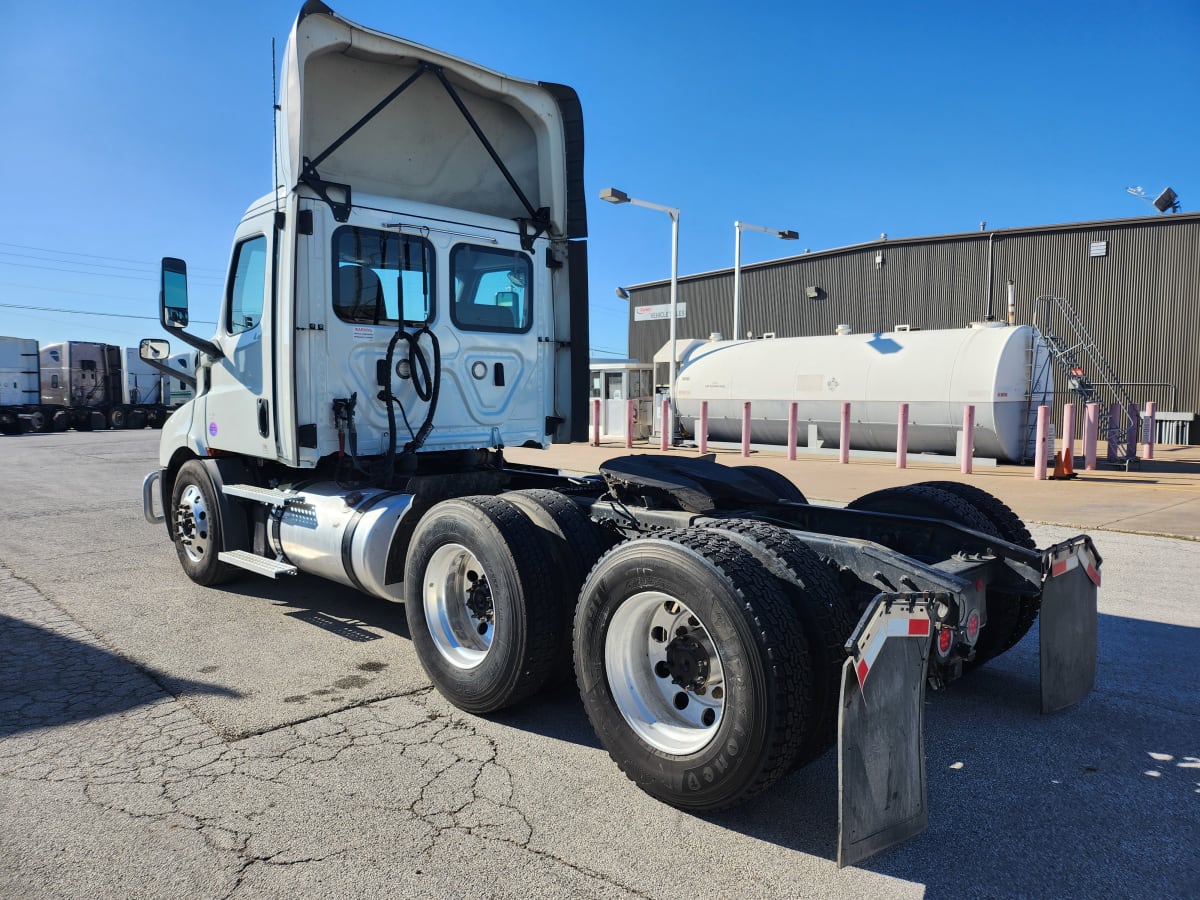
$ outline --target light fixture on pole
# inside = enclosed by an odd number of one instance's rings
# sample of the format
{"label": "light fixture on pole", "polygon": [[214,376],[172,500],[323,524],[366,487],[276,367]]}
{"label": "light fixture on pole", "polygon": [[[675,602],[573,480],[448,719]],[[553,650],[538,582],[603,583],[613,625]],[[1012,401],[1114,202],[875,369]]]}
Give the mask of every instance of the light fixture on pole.
{"label": "light fixture on pole", "polygon": [[1160,213],[1179,212],[1180,206],[1177,193],[1170,187],[1166,187],[1155,199],[1151,200],[1140,185],[1133,187],[1127,187],[1126,192],[1148,204]]}
{"label": "light fixture on pole", "polygon": [[615,204],[629,204],[668,213],[672,222],[672,244],[669,341],[670,345],[669,380],[669,388],[671,411],[671,442],[674,443],[675,423],[675,388],[677,361],[678,266],[678,244],[680,209],[633,198],[616,188],[606,188],[600,192],[600,199]]}
{"label": "light fixture on pole", "polygon": [[618,298],[626,301],[630,299],[630,295],[627,289],[621,286],[616,286],[615,293]]}
{"label": "light fixture on pole", "polygon": [[798,240],[798,233],[793,230],[781,230],[771,229],[742,222],[735,220],[735,255],[734,278],[733,329],[732,335],[734,340],[740,339],[740,276],[741,234],[743,230],[747,229],[774,235],[783,240]]}

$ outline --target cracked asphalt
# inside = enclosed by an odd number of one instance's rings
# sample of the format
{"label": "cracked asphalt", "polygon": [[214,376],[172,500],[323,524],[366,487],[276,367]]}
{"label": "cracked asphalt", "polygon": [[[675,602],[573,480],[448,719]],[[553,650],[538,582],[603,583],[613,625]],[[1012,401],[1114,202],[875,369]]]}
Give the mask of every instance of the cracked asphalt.
{"label": "cracked asphalt", "polygon": [[[979,673],[928,699],[925,723],[931,823],[926,834],[855,869],[836,869],[836,765],[831,753],[789,778],[769,797],[713,819],[702,820],[661,806],[623,778],[596,741],[569,685],[521,709],[485,719],[462,714],[432,692],[409,647],[402,610],[305,576],[276,583],[254,578],[217,590],[198,588],[183,576],[163,529],[140,518],[139,485],[156,458],[155,432],[21,436],[0,443],[0,897],[187,897],[446,896],[729,897],[1195,896],[1200,839],[1200,613],[1195,602],[1200,565],[1195,543],[1138,535],[1095,534],[1105,560],[1098,683],[1094,694],[1073,710],[1047,718],[1036,713],[1037,645],[1032,637]],[[1034,536],[1043,544],[1067,535],[1065,530],[1038,526]]]}

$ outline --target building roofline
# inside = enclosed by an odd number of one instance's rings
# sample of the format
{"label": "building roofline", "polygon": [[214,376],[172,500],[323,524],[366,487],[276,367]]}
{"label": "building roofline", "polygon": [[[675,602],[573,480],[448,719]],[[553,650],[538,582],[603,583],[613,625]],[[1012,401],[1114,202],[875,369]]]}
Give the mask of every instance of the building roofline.
{"label": "building roofline", "polygon": [[[742,271],[776,266],[796,261],[831,257],[850,252],[887,246],[911,245],[943,241],[970,239],[982,240],[997,236],[1050,233],[1094,228],[1123,226],[1151,223],[1166,225],[1181,221],[1200,221],[1200,212],[1163,215],[1126,217],[1115,219],[963,232],[900,238],[887,238],[804,253],[748,264],[741,264]],[[703,279],[715,275],[732,274],[733,270],[731,266],[722,268],[678,276],[679,282]],[[670,285],[670,278],[626,286],[627,291],[641,290]]]}

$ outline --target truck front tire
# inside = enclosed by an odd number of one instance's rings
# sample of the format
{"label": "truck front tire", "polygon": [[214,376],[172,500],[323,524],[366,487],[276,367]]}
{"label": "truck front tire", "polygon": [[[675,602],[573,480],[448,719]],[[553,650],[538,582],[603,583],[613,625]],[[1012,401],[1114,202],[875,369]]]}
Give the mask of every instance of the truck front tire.
{"label": "truck front tire", "polygon": [[678,808],[697,813],[718,812],[766,790],[789,772],[804,743],[813,676],[802,623],[775,579],[750,552],[731,537],[707,528],[665,532],[620,544],[603,557],[584,584],[574,629],[576,670],[584,706],[595,731],[620,769],[647,793]]}
{"label": "truck front tire", "polygon": [[168,514],[172,522],[172,534],[182,567],[192,581],[205,586],[212,586],[232,580],[240,574],[241,570],[220,561],[217,555],[223,547],[224,535],[216,492],[211,480],[201,460],[190,460],[182,465],[175,478]]}
{"label": "truck front tire", "polygon": [[477,496],[441,501],[422,517],[412,535],[405,565],[404,596],[409,632],[419,660],[437,690],[454,705],[473,714],[490,713],[525,701],[542,687],[553,667],[562,627],[558,580],[553,575],[541,536],[525,514],[513,504],[499,497]]}

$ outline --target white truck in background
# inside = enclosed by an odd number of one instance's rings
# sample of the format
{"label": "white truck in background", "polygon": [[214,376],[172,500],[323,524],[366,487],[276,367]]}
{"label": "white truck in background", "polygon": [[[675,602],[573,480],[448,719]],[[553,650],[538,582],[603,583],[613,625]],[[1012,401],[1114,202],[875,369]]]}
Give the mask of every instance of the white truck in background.
{"label": "white truck in background", "polygon": [[[647,793],[690,813],[714,812],[753,797],[836,745],[839,765],[839,863],[851,864],[922,831],[927,821],[922,717],[926,682],[941,686],[1017,643],[1041,615],[1042,709],[1061,710],[1087,695],[1094,681],[1100,557],[1086,535],[1038,550],[1020,520],[1000,501],[969,485],[934,483],[867,494],[845,510],[809,505],[795,484],[769,470],[672,455],[614,458],[589,479],[507,462],[504,448],[586,439],[588,342],[582,113],[573,89],[515,78],[355,24],[310,0],[294,24],[285,54],[275,190],[251,204],[234,234],[230,273],[217,332],[208,338],[189,332],[186,263],[163,260],[160,308],[164,328],[199,351],[196,397],[171,416],[162,433],[158,466],[142,485],[146,519],[164,525],[187,577],[209,586],[252,572],[273,578],[308,572],[405,605],[413,648],[436,688],[463,711],[484,715],[533,698],[545,685],[576,678],[589,719],[616,764]],[[169,357],[167,341],[146,340],[142,358]]]}

